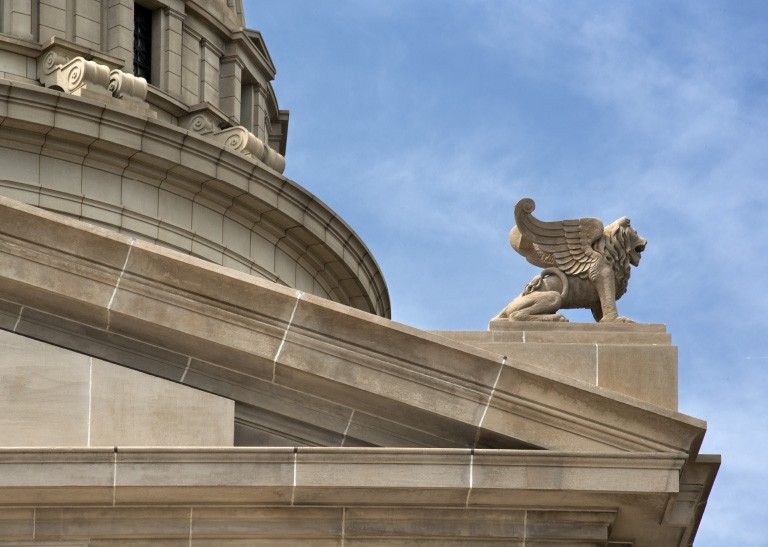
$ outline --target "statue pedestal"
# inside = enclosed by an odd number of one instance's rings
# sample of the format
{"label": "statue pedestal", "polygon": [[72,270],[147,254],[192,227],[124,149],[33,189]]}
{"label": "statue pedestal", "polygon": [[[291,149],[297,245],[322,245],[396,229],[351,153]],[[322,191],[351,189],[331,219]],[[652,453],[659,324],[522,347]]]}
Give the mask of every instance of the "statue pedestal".
{"label": "statue pedestal", "polygon": [[435,333],[466,344],[502,355],[513,361],[521,361],[580,381],[616,392],[668,409],[677,411],[678,401],[677,347],[671,344],[671,337],[664,324],[613,324],[579,323],[515,322],[503,319],[491,320],[488,331],[432,331]]}

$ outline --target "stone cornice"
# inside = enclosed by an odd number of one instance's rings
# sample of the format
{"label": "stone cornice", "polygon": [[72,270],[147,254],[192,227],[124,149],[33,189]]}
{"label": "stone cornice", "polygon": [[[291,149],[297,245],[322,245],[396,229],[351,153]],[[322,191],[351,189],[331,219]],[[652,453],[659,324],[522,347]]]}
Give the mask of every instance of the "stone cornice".
{"label": "stone cornice", "polygon": [[[120,446],[100,448],[0,448],[0,514],[6,524],[39,532],[35,539],[80,539],[84,534],[82,522],[87,522],[90,540],[137,537],[136,522],[141,522],[141,538],[189,538],[204,530],[215,536],[253,541],[266,533],[303,541],[341,537],[424,541],[453,539],[471,534],[473,539],[512,543],[524,538],[564,544],[568,540],[593,544],[688,545],[694,539],[698,518],[686,509],[693,499],[686,494],[694,485],[680,480],[685,455],[650,453],[592,454],[565,452],[447,449],[307,448],[137,448]],[[291,528],[304,524],[296,537],[279,520],[290,519]],[[303,518],[313,519],[309,528]]]}

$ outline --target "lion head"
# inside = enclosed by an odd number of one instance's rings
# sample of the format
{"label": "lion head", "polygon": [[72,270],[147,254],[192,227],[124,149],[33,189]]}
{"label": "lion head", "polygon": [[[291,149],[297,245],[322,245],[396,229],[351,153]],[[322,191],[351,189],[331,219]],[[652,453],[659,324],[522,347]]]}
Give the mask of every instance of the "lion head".
{"label": "lion head", "polygon": [[637,267],[641,259],[641,254],[646,248],[647,240],[641,237],[631,225],[629,217],[622,217],[604,228],[604,236],[598,246],[598,250],[612,263],[617,283],[617,293],[622,294],[626,291],[626,287],[630,274],[630,265]]}
{"label": "lion head", "polygon": [[609,252],[615,260],[625,255],[629,263],[633,266],[638,266],[641,258],[641,254],[645,249],[648,241],[641,237],[632,226],[628,217],[623,217],[605,227],[604,232],[609,241],[607,247],[610,248]]}

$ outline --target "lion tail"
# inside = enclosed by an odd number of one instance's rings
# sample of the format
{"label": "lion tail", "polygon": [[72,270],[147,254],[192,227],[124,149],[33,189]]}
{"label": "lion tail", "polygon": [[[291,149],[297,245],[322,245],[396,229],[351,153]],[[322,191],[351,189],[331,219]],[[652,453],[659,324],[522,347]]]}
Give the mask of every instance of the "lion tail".
{"label": "lion tail", "polygon": [[545,278],[551,275],[557,276],[561,282],[561,299],[564,303],[568,295],[569,289],[569,283],[565,274],[559,268],[546,268],[529,282],[524,289],[522,293],[522,297],[536,291],[540,288]]}

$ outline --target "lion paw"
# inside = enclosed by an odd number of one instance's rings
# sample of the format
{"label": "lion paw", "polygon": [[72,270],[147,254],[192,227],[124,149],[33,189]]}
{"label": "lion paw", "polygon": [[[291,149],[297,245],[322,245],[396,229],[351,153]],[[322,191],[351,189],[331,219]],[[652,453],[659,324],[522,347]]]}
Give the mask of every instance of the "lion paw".
{"label": "lion paw", "polygon": [[636,322],[627,317],[621,316],[615,317],[604,317],[598,322],[603,323],[634,323]]}

